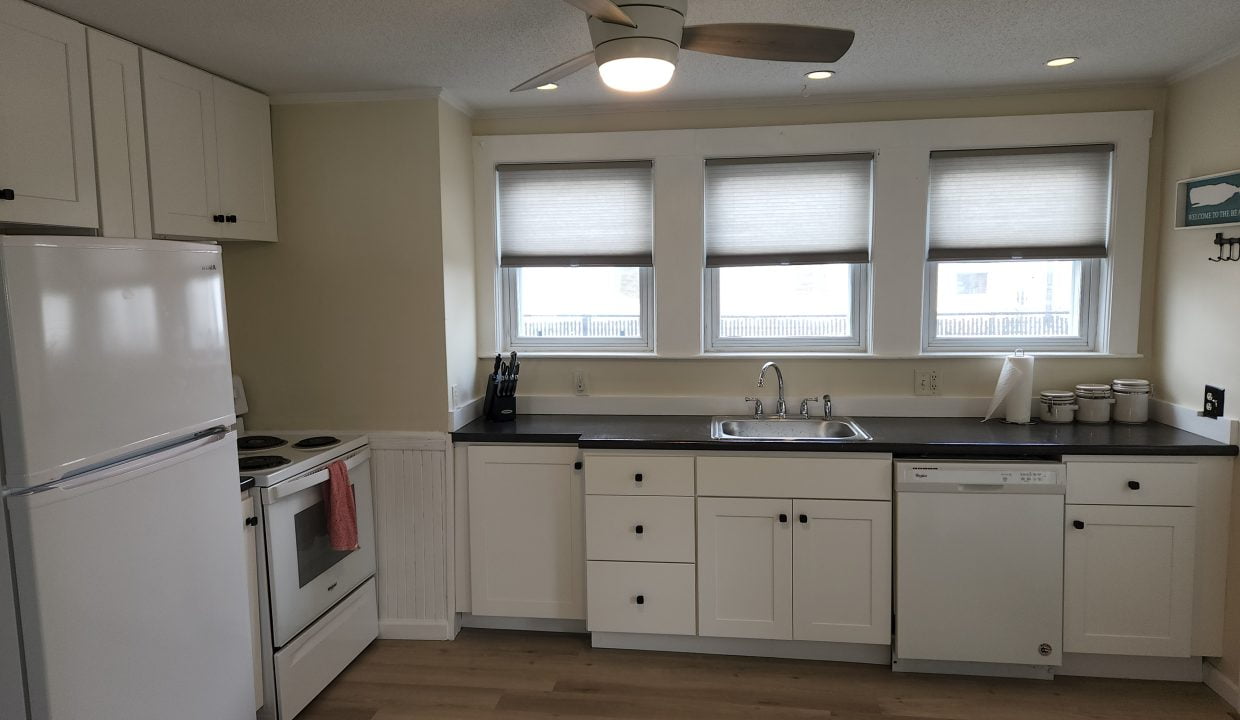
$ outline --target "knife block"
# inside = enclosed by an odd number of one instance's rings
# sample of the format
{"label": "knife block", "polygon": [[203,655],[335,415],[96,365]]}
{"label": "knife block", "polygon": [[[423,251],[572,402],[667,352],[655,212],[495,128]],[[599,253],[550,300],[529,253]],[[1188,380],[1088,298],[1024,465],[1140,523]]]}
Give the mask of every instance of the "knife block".
{"label": "knife block", "polygon": [[514,420],[516,415],[515,378],[505,382],[505,389],[501,390],[497,375],[493,373],[488,378],[484,399],[483,414],[486,419],[493,422],[502,422]]}

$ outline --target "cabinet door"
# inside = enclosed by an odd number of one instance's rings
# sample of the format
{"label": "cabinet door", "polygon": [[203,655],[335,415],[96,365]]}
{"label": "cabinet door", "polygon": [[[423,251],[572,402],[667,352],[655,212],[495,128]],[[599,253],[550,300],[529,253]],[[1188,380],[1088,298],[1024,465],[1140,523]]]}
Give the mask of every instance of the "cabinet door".
{"label": "cabinet door", "polygon": [[1189,655],[1192,619],[1192,592],[1194,572],[1195,511],[1191,508],[1165,507],[1068,505],[1066,515],[1065,560],[1065,608],[1064,649],[1069,652],[1184,657]]}
{"label": "cabinet door", "polygon": [[0,222],[93,228],[98,226],[98,220],[85,28],[78,23],[19,0],[0,0],[0,190],[12,190],[13,200],[0,199]]}
{"label": "cabinet door", "polygon": [[220,213],[218,165],[212,75],[145,49],[141,53],[149,155],[153,232],[161,236],[214,238],[220,236],[223,223],[215,222],[214,217]]}
{"label": "cabinet door", "polygon": [[145,125],[143,116],[140,54],[138,46],[90,28],[87,32],[89,55],[94,136],[97,160],[100,227],[106,237],[151,238],[150,189],[147,171]]}
{"label": "cabinet door", "polygon": [[264,705],[264,686],[263,679],[260,616],[261,609],[257,557],[257,509],[253,494],[248,492],[242,496],[242,517],[244,530],[246,567],[250,609],[250,617],[252,637],[252,651],[254,670],[254,693],[255,711],[259,710]]}
{"label": "cabinet door", "polygon": [[891,502],[874,501],[795,500],[793,508],[795,524],[793,535],[793,639],[888,645],[891,641],[891,547],[892,531]]}
{"label": "cabinet door", "polygon": [[744,498],[697,498],[699,635],[705,636],[749,638],[792,639],[792,501],[784,499]]}
{"label": "cabinet door", "polygon": [[264,95],[219,78],[213,78],[213,95],[215,110],[219,175],[220,211],[229,219],[220,231],[222,237],[232,239],[276,241],[276,223],[269,99]]}
{"label": "cabinet door", "polygon": [[573,468],[577,455],[576,447],[477,446],[469,448],[468,457],[472,613],[476,615],[538,618],[585,619],[584,588],[583,493],[581,473]]}

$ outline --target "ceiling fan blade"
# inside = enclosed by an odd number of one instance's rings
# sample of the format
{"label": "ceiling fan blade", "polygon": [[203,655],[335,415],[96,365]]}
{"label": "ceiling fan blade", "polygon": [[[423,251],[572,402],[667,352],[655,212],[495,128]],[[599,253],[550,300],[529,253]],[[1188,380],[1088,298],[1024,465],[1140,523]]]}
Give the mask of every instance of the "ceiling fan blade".
{"label": "ceiling fan blade", "polygon": [[636,28],[637,26],[628,15],[610,0],[564,0],[570,4],[585,12],[590,16],[605,22]]}
{"label": "ceiling fan blade", "polygon": [[849,30],[799,25],[748,23],[728,23],[692,26],[683,28],[681,48],[704,53],[734,57],[773,61],[829,63],[839,60],[851,47],[856,33]]}
{"label": "ceiling fan blade", "polygon": [[594,62],[594,52],[590,51],[556,66],[514,87],[510,92],[518,92],[533,89],[546,84],[556,82],[586,67]]}

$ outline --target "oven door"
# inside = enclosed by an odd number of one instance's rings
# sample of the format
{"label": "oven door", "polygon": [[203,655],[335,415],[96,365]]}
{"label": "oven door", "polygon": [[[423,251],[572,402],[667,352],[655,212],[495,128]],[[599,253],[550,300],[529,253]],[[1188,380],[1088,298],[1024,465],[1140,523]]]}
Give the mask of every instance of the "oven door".
{"label": "oven door", "polygon": [[359,549],[351,551],[335,551],[330,546],[324,497],[329,476],[326,464],[313,472],[296,477],[262,490],[266,532],[274,646],[280,648],[376,572],[369,448],[363,448],[338,459],[345,461],[356,502]]}

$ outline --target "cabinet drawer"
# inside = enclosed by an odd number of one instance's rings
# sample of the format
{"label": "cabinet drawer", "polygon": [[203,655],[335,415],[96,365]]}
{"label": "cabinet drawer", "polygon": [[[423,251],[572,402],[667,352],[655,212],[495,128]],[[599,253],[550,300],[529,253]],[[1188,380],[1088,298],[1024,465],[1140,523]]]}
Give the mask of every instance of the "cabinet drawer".
{"label": "cabinet drawer", "polygon": [[864,500],[890,500],[892,496],[892,465],[890,459],[861,458],[829,458],[749,456],[701,456],[696,461],[698,495],[702,496]]}
{"label": "cabinet drawer", "polygon": [[695,555],[694,498],[683,497],[612,496],[588,496],[586,504],[587,559],[592,560],[647,561],[656,562],[693,562]]}
{"label": "cabinet drawer", "polygon": [[635,455],[585,455],[586,490],[588,494],[694,496],[694,458],[685,456]]}
{"label": "cabinet drawer", "polygon": [[1150,463],[1068,462],[1067,467],[1067,504],[1178,506],[1194,506],[1196,502],[1196,488],[1197,466],[1191,463],[1154,462]]}
{"label": "cabinet drawer", "polygon": [[695,573],[693,564],[648,563],[592,561],[587,564],[588,610],[588,629],[593,632],[610,632],[691,635],[696,634],[695,599]]}

